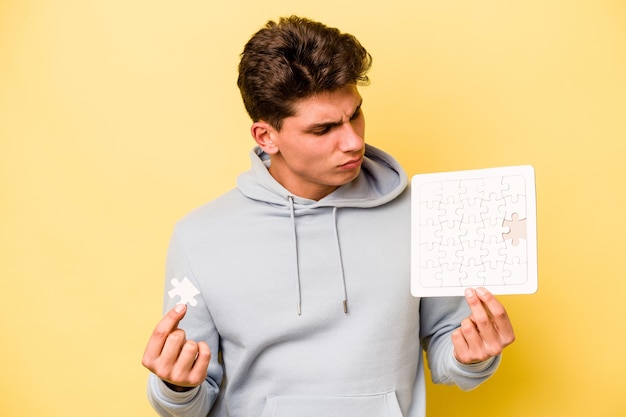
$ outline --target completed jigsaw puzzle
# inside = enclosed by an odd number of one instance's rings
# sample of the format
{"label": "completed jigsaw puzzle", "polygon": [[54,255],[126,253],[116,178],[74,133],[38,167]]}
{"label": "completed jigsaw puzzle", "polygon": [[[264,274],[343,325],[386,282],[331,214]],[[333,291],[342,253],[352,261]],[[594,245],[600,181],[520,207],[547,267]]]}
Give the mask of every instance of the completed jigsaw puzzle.
{"label": "completed jigsaw puzzle", "polygon": [[534,169],[529,165],[475,170],[414,175],[412,182],[412,240],[411,293],[417,297],[440,296],[461,296],[467,287],[485,287],[495,294],[519,294],[534,293],[537,288],[536,208]]}

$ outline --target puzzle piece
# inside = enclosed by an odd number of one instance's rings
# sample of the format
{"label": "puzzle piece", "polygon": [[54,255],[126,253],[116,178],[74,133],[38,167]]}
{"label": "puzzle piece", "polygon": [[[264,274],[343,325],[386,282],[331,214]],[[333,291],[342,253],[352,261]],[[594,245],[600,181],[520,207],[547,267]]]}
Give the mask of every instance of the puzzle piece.
{"label": "puzzle piece", "polygon": [[440,275],[442,271],[442,267],[433,265],[429,265],[428,267],[422,269],[420,276],[420,282],[422,286],[427,288],[434,287],[442,287],[442,281]]}
{"label": "puzzle piece", "polygon": [[457,265],[461,265],[463,258],[457,254],[463,250],[462,244],[458,243],[447,245],[441,245],[440,248],[441,255],[438,263],[448,270],[456,269]]}
{"label": "puzzle piece", "polygon": [[436,222],[432,218],[425,224],[421,225],[419,230],[420,234],[420,244],[427,243],[431,243],[440,242],[440,239],[437,234],[442,230],[442,226]]}
{"label": "puzzle piece", "polygon": [[504,262],[499,262],[499,261],[491,265],[485,265],[485,270],[478,273],[479,277],[484,278],[484,286],[500,286],[506,284],[506,280],[510,275],[512,271],[505,269],[505,265]]}
{"label": "puzzle piece", "polygon": [[505,248],[500,250],[500,254],[505,255],[505,263],[509,264],[518,263],[527,263],[527,249],[525,244],[514,244],[512,239],[505,239]]}
{"label": "puzzle piece", "polygon": [[496,176],[490,177],[483,178],[483,184],[482,188],[483,194],[485,199],[490,200],[492,195],[496,195],[499,198],[503,198],[503,193],[509,189],[509,184],[503,183],[502,178],[503,177]]}
{"label": "puzzle piece", "polygon": [[463,223],[458,227],[461,231],[460,241],[463,243],[466,242],[475,242],[477,241],[482,242],[484,239],[484,232],[483,234],[484,222],[475,222],[473,223]]}
{"label": "puzzle piece", "polygon": [[504,218],[505,212],[505,206],[506,202],[502,197],[495,194],[491,194],[488,199],[483,199],[481,204],[485,209],[482,215],[482,219],[489,219]]}
{"label": "puzzle piece", "polygon": [[517,213],[520,219],[524,219],[527,217],[526,212],[526,198],[522,195],[518,195],[515,201],[511,196],[505,196],[504,215],[505,220],[512,220],[513,213]]}
{"label": "puzzle piece", "polygon": [[451,197],[456,202],[460,201],[460,194],[464,193],[465,189],[460,186],[460,180],[453,180],[449,181],[444,181],[440,183],[441,189],[436,192],[440,197],[442,201],[447,201]]}
{"label": "puzzle piece", "polygon": [[481,275],[485,276],[484,275],[485,270],[485,266],[482,262],[478,262],[474,259],[470,259],[469,263],[466,265],[464,264],[460,266],[460,271],[466,276],[460,280],[462,286],[470,287],[474,287],[483,286],[485,281]]}
{"label": "puzzle piece", "polygon": [[439,222],[444,223],[461,222],[463,218],[463,213],[458,211],[464,207],[460,200],[456,199],[452,196],[448,196],[447,199],[439,204],[439,208],[442,213],[439,217]]}
{"label": "puzzle piece", "polygon": [[427,225],[431,221],[435,223],[439,222],[439,217],[443,214],[443,210],[440,209],[440,203],[436,201],[423,201],[419,204],[421,205],[420,212],[420,224]]}
{"label": "puzzle piece", "polygon": [[441,285],[446,287],[453,286],[460,286],[462,279],[466,278],[465,272],[461,272],[460,267],[462,265],[455,265],[455,267],[450,269],[442,268],[443,270],[436,275],[437,279],[441,279]]}
{"label": "puzzle piece", "polygon": [[429,263],[436,267],[441,266],[439,258],[442,256],[439,243],[425,243],[420,246],[420,253],[419,251],[420,259],[420,266],[424,267],[428,267]]}
{"label": "puzzle piece", "polygon": [[423,183],[419,188],[420,197],[420,201],[435,201],[440,200],[441,191],[441,187],[440,183],[436,182]]}
{"label": "puzzle piece", "polygon": [[177,296],[180,297],[177,304],[189,304],[192,306],[196,306],[198,301],[193,298],[201,292],[189,281],[185,276],[181,282],[177,279],[172,279],[171,282],[174,288],[168,292],[169,297],[172,299]]}
{"label": "puzzle piece", "polygon": [[472,261],[478,262],[482,263],[482,257],[487,255],[486,249],[482,247],[481,242],[477,241],[473,242],[466,242],[462,243],[462,250],[457,253],[457,257],[458,256],[462,258],[462,265],[470,266]]}
{"label": "puzzle piece", "polygon": [[463,232],[460,226],[462,222],[458,221],[451,222],[453,223],[447,222],[442,224],[440,229],[435,232],[435,236],[439,238],[439,242],[443,245],[455,244],[460,244],[460,240]]}
{"label": "puzzle piece", "polygon": [[487,212],[488,208],[482,204],[482,199],[478,198],[463,198],[461,206],[457,210],[457,214],[461,216],[461,221],[464,223],[473,223],[482,221],[483,215]]}
{"label": "puzzle piece", "polygon": [[504,225],[504,220],[499,218],[493,219],[485,219],[481,227],[478,232],[484,235],[484,241],[490,241],[493,237],[496,241],[500,242],[504,241],[504,235],[510,231],[509,227]]}
{"label": "puzzle piece", "polygon": [[526,282],[528,278],[527,271],[527,263],[513,262],[515,263],[505,263],[502,270],[510,272],[504,279],[506,285],[518,285],[522,284]]}
{"label": "puzzle piece", "polygon": [[490,268],[494,268],[497,263],[504,263],[506,259],[506,255],[502,254],[501,250],[507,249],[504,240],[499,240],[493,237],[488,241],[482,241],[481,248],[486,251],[486,255],[481,257],[482,261],[486,264],[490,264]]}
{"label": "puzzle piece", "polygon": [[512,201],[517,201],[517,198],[521,196],[525,196],[526,192],[526,182],[523,176],[517,175],[512,176],[504,176],[502,179],[502,183],[506,185],[508,188],[502,191],[502,195],[506,198],[506,197],[510,197]]}
{"label": "puzzle piece", "polygon": [[471,200],[478,199],[483,199],[484,195],[483,188],[484,190],[484,181],[480,178],[474,178],[470,179],[460,180],[460,187],[466,190],[462,195],[461,199],[467,199]]}

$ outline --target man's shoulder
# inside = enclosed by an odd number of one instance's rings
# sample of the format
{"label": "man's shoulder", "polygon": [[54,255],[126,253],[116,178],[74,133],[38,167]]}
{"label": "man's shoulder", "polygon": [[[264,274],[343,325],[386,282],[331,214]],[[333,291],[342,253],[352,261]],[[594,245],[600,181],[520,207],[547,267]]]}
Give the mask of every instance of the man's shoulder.
{"label": "man's shoulder", "polygon": [[191,210],[177,222],[177,228],[194,227],[200,224],[204,224],[222,221],[226,217],[236,215],[238,207],[242,207],[242,203],[245,198],[240,191],[235,188],[204,204]]}

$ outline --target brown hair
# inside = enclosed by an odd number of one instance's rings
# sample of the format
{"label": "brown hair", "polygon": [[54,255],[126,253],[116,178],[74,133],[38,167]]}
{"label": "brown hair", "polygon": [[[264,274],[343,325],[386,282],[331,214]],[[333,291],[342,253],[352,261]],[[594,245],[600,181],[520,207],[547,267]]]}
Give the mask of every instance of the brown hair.
{"label": "brown hair", "polygon": [[237,84],[239,88],[247,111],[253,121],[264,120],[280,131],[282,120],[294,114],[293,104],[297,101],[325,91],[333,91],[350,84],[359,85],[367,85],[369,80],[366,74],[371,66],[372,60],[371,56],[353,35],[342,33],[337,29],[328,27],[321,23],[295,16],[278,19],[278,23],[270,21],[247,42],[241,55]]}

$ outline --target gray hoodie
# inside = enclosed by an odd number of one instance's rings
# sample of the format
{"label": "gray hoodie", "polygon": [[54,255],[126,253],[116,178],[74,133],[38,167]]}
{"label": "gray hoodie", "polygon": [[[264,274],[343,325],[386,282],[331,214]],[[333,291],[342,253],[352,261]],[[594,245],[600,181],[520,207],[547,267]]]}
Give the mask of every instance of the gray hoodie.
{"label": "gray hoodie", "polygon": [[187,314],[181,325],[189,339],[207,341],[213,354],[204,384],[183,394],[171,391],[154,375],[149,376],[148,397],[161,416],[278,417],[374,417],[395,416],[423,417],[425,413],[425,389],[422,348],[426,350],[433,379],[436,383],[456,384],[463,389],[472,389],[496,371],[499,358],[467,367],[454,360],[450,334],[470,312],[462,298],[415,298],[410,295],[410,196],[406,174],[391,156],[368,145],[360,176],[317,202],[294,196],[273,179],[267,170],[270,158],[257,147],[251,152],[252,168],[239,177],[236,189],[190,213],[176,225],[168,253],[164,312],[182,298],[169,296],[178,292],[172,286],[186,279],[199,293],[190,299]]}

